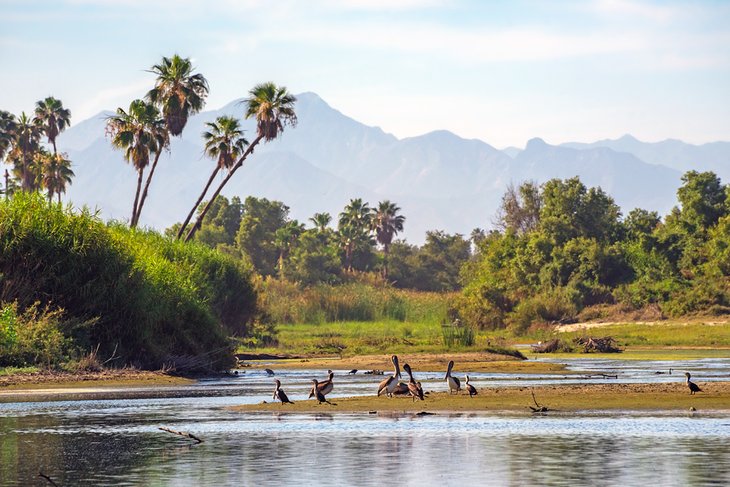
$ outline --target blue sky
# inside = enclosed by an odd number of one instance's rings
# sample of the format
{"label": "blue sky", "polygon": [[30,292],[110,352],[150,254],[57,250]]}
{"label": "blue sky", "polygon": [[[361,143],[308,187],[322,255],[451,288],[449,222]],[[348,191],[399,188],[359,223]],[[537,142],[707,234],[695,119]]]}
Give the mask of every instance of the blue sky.
{"label": "blue sky", "polygon": [[255,83],[271,80],[295,92],[313,91],[348,116],[405,138],[444,128],[466,138],[479,138],[499,148],[511,145],[522,147],[528,138],[539,136],[551,143],[617,138],[628,132],[647,142],[675,138],[695,143],[730,139],[730,1],[659,2],[620,0],[555,1],[325,0],[170,0],[0,0],[0,110],[32,112],[35,101],[51,94],[63,100],[77,122],[104,109],[114,109],[144,95],[154,81],[146,70],[164,55],[179,54],[190,58],[211,84],[207,108],[217,108],[245,95]]}

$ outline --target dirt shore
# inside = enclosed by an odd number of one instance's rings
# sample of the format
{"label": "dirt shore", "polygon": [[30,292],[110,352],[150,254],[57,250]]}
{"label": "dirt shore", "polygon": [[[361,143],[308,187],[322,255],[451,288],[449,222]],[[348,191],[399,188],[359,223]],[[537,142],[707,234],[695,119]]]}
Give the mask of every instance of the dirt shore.
{"label": "dirt shore", "polygon": [[397,397],[391,398],[373,395],[364,397],[338,398],[331,399],[332,404],[318,404],[316,400],[296,401],[294,405],[269,402],[270,398],[259,404],[235,406],[230,409],[241,412],[346,413],[361,412],[384,413],[507,412],[521,412],[532,415],[531,407],[537,407],[532,396],[533,391],[539,405],[547,407],[549,412],[638,410],[689,410],[694,407],[697,411],[720,410],[730,411],[730,382],[709,382],[700,384],[704,392],[691,395],[683,382],[667,384],[599,384],[520,387],[480,388],[477,395],[472,398],[464,392],[454,396],[444,392],[429,393],[424,401],[415,400],[410,397]]}
{"label": "dirt shore", "polygon": [[170,385],[181,385],[194,382],[194,380],[186,378],[169,375],[161,372],[130,369],[108,369],[97,372],[82,372],[74,373],[68,372],[46,371],[31,373],[22,373],[0,376],[0,395],[8,391],[44,389],[70,389],[120,386],[137,387],[152,387]]}

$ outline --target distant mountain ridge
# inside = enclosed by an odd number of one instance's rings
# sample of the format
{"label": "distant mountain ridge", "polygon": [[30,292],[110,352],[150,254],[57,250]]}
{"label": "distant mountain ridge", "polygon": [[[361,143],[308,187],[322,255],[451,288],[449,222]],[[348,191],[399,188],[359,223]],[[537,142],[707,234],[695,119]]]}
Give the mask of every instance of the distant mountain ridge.
{"label": "distant mountain ridge", "polygon": [[[536,138],[529,141],[523,151],[513,147],[503,152],[480,140],[463,138],[444,130],[400,140],[376,127],[367,126],[337,111],[314,93],[297,94],[297,127],[287,127],[280,139],[259,146],[230,182],[223,194],[277,199],[291,207],[291,217],[305,223],[314,213],[326,211],[336,217],[351,198],[361,197],[373,206],[386,198],[397,203],[406,217],[405,231],[398,236],[420,245],[429,229],[468,235],[475,227],[490,228],[506,185],[532,179],[540,183],[554,177],[566,178],[578,175],[587,186],[602,186],[626,212],[637,206],[665,214],[675,203],[681,175],[688,168],[714,171],[730,179],[730,142],[721,142],[700,146],[645,143],[624,138],[587,144],[571,143],[554,146]],[[58,149],[69,153],[76,176],[66,198],[77,204],[99,208],[105,218],[128,219],[131,209],[135,180],[134,171],[111,146],[104,133],[105,119],[111,112],[103,112],[71,127],[58,138]],[[142,224],[162,229],[184,218],[212,170],[214,162],[203,156],[202,134],[205,124],[224,114],[241,118],[245,107],[239,99],[217,110],[210,110],[191,117],[181,138],[172,140],[170,153],[162,155],[142,217]],[[249,119],[242,124],[249,137],[255,133],[255,123]],[[666,164],[655,162],[667,158]],[[699,163],[686,162],[693,158]]]}

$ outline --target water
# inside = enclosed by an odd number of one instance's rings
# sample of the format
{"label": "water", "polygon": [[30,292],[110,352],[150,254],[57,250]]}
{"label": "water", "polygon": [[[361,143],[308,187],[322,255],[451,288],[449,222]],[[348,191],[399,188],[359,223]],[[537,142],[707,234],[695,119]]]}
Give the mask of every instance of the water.
{"label": "water", "polygon": [[[153,391],[121,391],[90,396],[72,395],[52,402],[41,397],[31,401],[0,403],[0,486],[51,485],[37,475],[41,471],[60,485],[208,486],[313,485],[378,485],[391,484],[429,486],[460,485],[636,486],[643,485],[680,486],[730,485],[730,412],[706,413],[625,413],[530,416],[511,414],[412,415],[235,413],[225,406],[270,400],[273,380],[262,372],[250,370],[237,377],[204,381],[196,385]],[[672,363],[574,360],[568,367],[587,376],[597,373],[618,374],[618,379],[542,376],[529,378],[506,374],[470,374],[477,387],[581,381],[682,382],[685,369],[704,380],[728,380],[730,359],[693,361],[671,375],[654,373],[668,370]],[[306,399],[309,378],[326,376],[323,371],[276,370],[292,400]],[[380,378],[336,372],[336,395],[372,394]],[[417,373],[427,390],[445,390],[442,372]],[[191,432],[205,440],[201,445],[156,429],[160,426]]]}

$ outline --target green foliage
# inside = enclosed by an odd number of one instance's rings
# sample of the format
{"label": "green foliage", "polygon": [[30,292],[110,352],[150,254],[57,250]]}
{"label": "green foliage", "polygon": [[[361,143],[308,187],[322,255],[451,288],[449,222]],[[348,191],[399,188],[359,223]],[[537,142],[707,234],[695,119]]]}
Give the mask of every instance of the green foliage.
{"label": "green foliage", "polygon": [[59,364],[67,359],[75,351],[72,341],[64,331],[64,310],[52,310],[48,307],[41,308],[37,302],[27,308],[23,313],[19,313],[17,304],[13,303],[4,305],[0,310],[0,366],[24,366],[38,364],[49,367]]}
{"label": "green foliage", "polygon": [[67,331],[76,346],[86,350],[97,344],[101,346],[100,353],[109,357],[115,349],[123,362],[158,368],[165,362],[175,362],[181,357],[200,357],[199,366],[222,367],[230,360],[227,334],[244,332],[255,311],[255,295],[248,271],[229,258],[198,244],[188,245],[166,239],[152,232],[133,232],[118,224],[105,225],[86,210],[77,214],[58,205],[50,205],[37,195],[18,195],[0,205],[0,302],[17,302],[19,310],[25,310],[35,303],[64,309],[67,320],[75,322],[95,321],[94,326]]}
{"label": "green foliage", "polygon": [[265,276],[271,276],[276,275],[279,255],[275,240],[276,231],[286,225],[289,208],[279,201],[271,201],[265,198],[247,197],[243,205],[241,222],[236,237],[236,245],[247,255],[257,272]]}
{"label": "green foliage", "polygon": [[475,330],[470,326],[465,326],[456,321],[455,323],[442,325],[442,332],[443,344],[447,349],[451,349],[455,347],[468,347],[473,345],[475,341]]}

